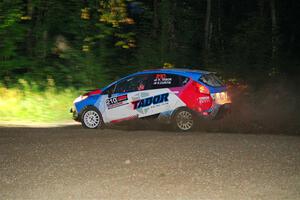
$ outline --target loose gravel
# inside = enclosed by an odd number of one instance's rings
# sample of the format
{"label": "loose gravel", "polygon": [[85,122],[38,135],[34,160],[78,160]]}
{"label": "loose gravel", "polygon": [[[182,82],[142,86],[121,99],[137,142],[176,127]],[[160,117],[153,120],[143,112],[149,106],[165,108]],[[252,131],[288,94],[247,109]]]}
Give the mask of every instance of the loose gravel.
{"label": "loose gravel", "polygon": [[0,199],[28,199],[32,200],[55,199],[113,199],[117,200],[138,199],[194,200],[203,199],[210,199],[214,200],[223,199],[233,200],[248,199],[300,199],[300,137],[293,136],[254,134],[234,134],[193,132],[189,134],[163,131],[142,131],[109,129],[101,130],[88,130],[75,126],[65,128],[0,128]]}

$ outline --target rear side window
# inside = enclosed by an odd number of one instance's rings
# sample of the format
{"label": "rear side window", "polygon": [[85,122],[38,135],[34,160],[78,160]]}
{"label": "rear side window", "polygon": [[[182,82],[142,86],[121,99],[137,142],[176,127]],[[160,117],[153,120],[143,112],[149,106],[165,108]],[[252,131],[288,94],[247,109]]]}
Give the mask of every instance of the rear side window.
{"label": "rear side window", "polygon": [[211,73],[212,74],[204,74],[198,79],[201,81],[206,84],[210,86],[217,87],[223,86],[224,85],[223,83],[215,74]]}
{"label": "rear side window", "polygon": [[173,74],[159,73],[155,74],[150,74],[149,83],[149,87],[152,89],[168,88],[175,87],[181,87],[185,85],[189,80],[189,78],[187,77],[182,76]]}

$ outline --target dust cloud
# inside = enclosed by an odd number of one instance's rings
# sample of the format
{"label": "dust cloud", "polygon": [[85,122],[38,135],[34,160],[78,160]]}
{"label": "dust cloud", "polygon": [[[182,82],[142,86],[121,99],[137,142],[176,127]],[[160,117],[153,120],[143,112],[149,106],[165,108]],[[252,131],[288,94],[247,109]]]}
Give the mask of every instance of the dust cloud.
{"label": "dust cloud", "polygon": [[260,86],[256,88],[245,85],[233,85],[228,89],[232,99],[232,109],[231,113],[221,120],[207,121],[202,121],[199,125],[199,129],[204,131],[223,132],[250,133],[271,133],[299,135],[300,133],[300,112],[299,114],[300,98],[299,92],[297,89],[297,85],[293,82],[281,80],[269,83]]}

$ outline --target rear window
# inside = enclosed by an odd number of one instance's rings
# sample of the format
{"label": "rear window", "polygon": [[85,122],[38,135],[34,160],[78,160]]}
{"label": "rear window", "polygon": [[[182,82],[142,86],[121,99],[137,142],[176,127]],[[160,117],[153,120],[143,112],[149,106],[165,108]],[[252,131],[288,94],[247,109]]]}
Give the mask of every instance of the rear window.
{"label": "rear window", "polygon": [[200,77],[199,80],[208,85],[211,86],[215,87],[219,87],[224,85],[223,83],[215,74],[211,73],[212,74],[205,74]]}

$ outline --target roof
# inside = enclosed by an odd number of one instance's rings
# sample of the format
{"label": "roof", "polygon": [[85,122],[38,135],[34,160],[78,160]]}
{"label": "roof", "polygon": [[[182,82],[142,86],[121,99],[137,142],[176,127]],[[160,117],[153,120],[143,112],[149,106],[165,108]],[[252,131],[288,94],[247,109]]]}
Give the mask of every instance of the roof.
{"label": "roof", "polygon": [[135,75],[138,74],[156,73],[170,73],[179,75],[192,76],[192,77],[195,76],[199,77],[199,75],[212,73],[212,72],[201,70],[197,70],[181,68],[173,68],[169,69],[159,69],[143,70],[145,71],[135,73]]}
{"label": "roof", "polygon": [[144,70],[145,71],[168,71],[183,72],[188,72],[197,73],[206,74],[211,73],[211,72],[203,70],[188,69],[184,68],[172,68],[168,69],[166,68],[162,68],[164,69],[160,69]]}

